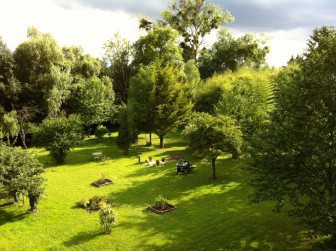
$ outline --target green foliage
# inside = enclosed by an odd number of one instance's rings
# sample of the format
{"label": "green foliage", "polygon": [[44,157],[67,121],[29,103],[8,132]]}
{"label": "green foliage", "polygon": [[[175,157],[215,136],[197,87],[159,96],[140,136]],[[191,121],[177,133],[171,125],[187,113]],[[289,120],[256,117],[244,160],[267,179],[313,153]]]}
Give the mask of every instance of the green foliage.
{"label": "green foliage", "polygon": [[101,125],[97,127],[95,131],[95,135],[98,140],[98,141],[102,141],[101,140],[109,131],[105,126]]}
{"label": "green foliage", "polygon": [[81,200],[77,202],[77,205],[80,207],[85,209],[89,204],[89,200],[85,198],[82,198]]}
{"label": "green foliage", "polygon": [[216,41],[209,50],[203,50],[199,59],[199,67],[202,79],[212,77],[214,73],[222,73],[228,70],[235,71],[244,66],[256,69],[259,69],[266,66],[266,56],[269,51],[269,47],[266,46],[267,38],[263,35],[256,36],[248,33],[236,39],[233,36],[227,29],[223,29],[218,32],[218,37]]}
{"label": "green foliage", "polygon": [[183,64],[183,60],[181,48],[177,44],[178,33],[169,27],[157,27],[154,29],[149,31],[145,36],[141,36],[134,44],[134,57],[133,64],[137,71],[141,65],[147,66],[155,61],[160,61],[162,65],[166,66],[167,65],[172,64],[176,66],[179,66]]}
{"label": "green foliage", "polygon": [[[251,150],[251,158],[249,168],[253,177],[251,181],[255,189],[251,199],[255,202],[271,200],[276,202],[276,210],[283,209],[305,226],[313,230],[315,234],[330,235],[336,236],[336,228],[334,223],[336,219],[336,180],[336,158],[334,153],[336,145],[335,131],[336,119],[335,113],[336,101],[336,58],[330,56],[336,54],[336,32],[334,28],[324,27],[315,30],[308,43],[308,48],[304,56],[296,59],[294,63],[288,66],[280,72],[276,80],[276,89],[275,93],[276,109],[272,115],[271,124],[265,128]],[[287,202],[290,206],[286,207]]]}
{"label": "green foliage", "polygon": [[114,94],[111,81],[107,76],[101,78],[95,77],[85,79],[83,78],[79,78],[77,83],[71,86],[71,98],[67,101],[65,109],[69,113],[76,113],[80,115],[82,120],[85,125],[89,126],[93,124],[98,124],[108,120],[108,119],[114,111]]}
{"label": "green foliage", "polygon": [[82,47],[72,46],[69,47],[63,47],[62,50],[63,53],[65,58],[65,63],[70,70],[71,68],[71,75],[74,77],[73,82],[75,82],[76,83],[78,79],[83,78],[88,79],[86,78],[91,78],[95,76],[99,76],[101,72],[101,65],[98,59],[93,58],[90,54],[85,54]]}
{"label": "green foliage", "polygon": [[189,60],[189,61],[185,63],[184,67],[185,81],[184,79],[185,84],[183,86],[185,90],[185,91],[193,100],[195,97],[197,92],[200,88],[202,83],[200,76],[200,74],[196,64],[194,60]]}
{"label": "green foliage", "polygon": [[89,202],[88,209],[92,211],[96,211],[104,207],[107,203],[108,202],[105,196],[95,196],[90,199],[89,198]]}
{"label": "green foliage", "polygon": [[12,197],[16,202],[19,201],[20,195],[26,195],[29,199],[30,207],[31,211],[35,211],[39,202],[40,198],[44,191],[44,187],[43,184],[45,180],[41,175],[44,171],[42,164],[33,156],[29,152],[18,147],[12,147],[0,145],[0,187],[3,186],[3,192],[2,196],[8,197]]}
{"label": "green foliage", "polygon": [[145,67],[142,67],[133,79],[130,91],[130,107],[136,127],[139,131],[154,132],[160,137],[160,148],[164,147],[164,137],[168,132],[176,127],[180,121],[191,110],[192,105],[186,97],[181,82],[183,73],[173,66],[162,66],[158,61],[153,64]]}
{"label": "green foliage", "polygon": [[5,43],[0,36],[0,95],[1,99],[0,100],[0,105],[7,111],[12,110],[12,105],[13,101],[16,101],[20,88],[16,79],[14,76],[14,66],[15,68],[14,59],[12,53]]}
{"label": "green foliage", "polygon": [[110,205],[107,205],[101,209],[99,213],[100,223],[101,228],[101,232],[105,234],[110,234],[112,230],[112,226],[117,223],[117,217],[116,219],[117,214],[113,211]]}
{"label": "green foliage", "polygon": [[223,12],[220,6],[212,4],[206,4],[204,0],[180,0],[171,2],[168,10],[161,12],[164,22],[168,24],[173,28],[177,30],[183,38],[181,45],[184,51],[184,59],[187,61],[191,59],[196,60],[199,49],[203,42],[205,35],[209,34],[213,29],[217,29],[226,23],[230,23],[234,20],[229,11]]}
{"label": "green foliage", "polygon": [[106,197],[104,196],[103,196],[96,195],[89,199],[83,198],[79,201],[77,203],[78,206],[83,208],[89,211],[90,212],[97,211],[103,208],[108,205],[108,201]]}
{"label": "green foliage", "polygon": [[153,132],[154,128],[154,115],[153,110],[154,104],[150,94],[153,90],[155,79],[154,68],[154,64],[146,67],[140,67],[136,75],[132,78],[130,87],[129,92],[129,98],[128,107],[130,111],[133,122],[136,128],[140,132],[144,132],[149,133]]}
{"label": "green foliage", "polygon": [[198,112],[205,112],[216,115],[222,115],[232,117],[240,127],[243,133],[245,146],[246,148],[256,131],[262,128],[263,124],[268,123],[270,114],[274,108],[273,95],[274,84],[273,83],[276,72],[269,70],[254,70],[250,68],[242,68],[235,72],[230,71],[225,73],[216,75],[211,78],[207,79],[205,83],[199,88],[196,94],[194,110]]}
{"label": "green foliage", "polygon": [[160,148],[164,148],[164,136],[170,131],[176,128],[181,119],[187,115],[191,110],[192,106],[191,102],[187,99],[182,87],[180,80],[181,72],[176,68],[171,66],[167,67],[163,67],[157,64],[155,68],[155,80],[152,92],[150,93],[152,101],[154,105],[153,109],[154,117],[154,131],[160,138]]}
{"label": "green foliage", "polygon": [[50,152],[51,157],[59,164],[63,163],[68,152],[73,148],[80,145],[83,139],[83,132],[82,123],[78,115],[70,115],[68,118],[63,115],[61,117],[50,119],[45,119],[38,129],[34,136],[34,140],[36,144],[43,147]]}
{"label": "green foliage", "polygon": [[118,147],[122,149],[125,155],[128,155],[131,145],[137,142],[138,138],[138,134],[133,121],[132,121],[129,109],[126,105],[119,107],[119,116],[118,120],[119,126],[118,132],[117,143]]}
{"label": "green foliage", "polygon": [[24,107],[34,107],[39,115],[37,118],[42,119],[49,115],[53,116],[60,111],[59,109],[67,94],[67,90],[71,80],[67,69],[64,64],[64,57],[61,49],[57,44],[53,37],[49,34],[44,34],[36,30],[36,28],[30,28],[28,31],[28,39],[17,47],[14,53],[15,65],[15,76],[20,83],[21,90],[19,94],[19,100],[16,104],[19,108]]}
{"label": "green foliage", "polygon": [[214,114],[228,116],[234,118],[239,126],[240,126],[244,136],[244,140],[247,145],[257,130],[263,126],[264,124],[269,122],[270,113],[274,110],[273,93],[273,84],[275,72],[268,70],[255,70],[246,68],[242,68],[236,72],[230,72],[223,74],[224,82],[230,82],[230,87],[223,90],[222,96],[218,102],[214,107]]}
{"label": "green foliage", "polygon": [[16,138],[19,132],[19,128],[16,111],[11,111],[11,112],[0,114],[0,139],[2,139],[5,135],[7,138],[8,142],[10,142],[10,137],[15,138]]}
{"label": "green foliage", "polygon": [[232,88],[231,81],[231,79],[222,74],[223,75],[216,75],[211,78],[206,80],[206,81],[197,91],[195,97],[195,102],[194,109],[197,113],[198,112],[214,113],[215,105],[221,100],[223,93]]}
{"label": "green foliage", "polygon": [[233,158],[237,158],[239,154],[242,143],[242,131],[236,126],[236,122],[232,119],[221,115],[217,117],[214,117],[205,113],[194,114],[193,120],[191,120],[182,133],[183,137],[187,140],[188,147],[194,155],[203,158],[207,158],[212,161],[213,179],[216,179],[215,162],[218,157],[228,152],[232,154]]}
{"label": "green foliage", "polygon": [[159,194],[161,195],[159,195],[155,198],[155,202],[154,206],[161,209],[165,209],[166,208],[168,204],[168,200],[167,199],[162,196],[164,195]]}
{"label": "green foliage", "polygon": [[118,33],[115,34],[113,39],[109,40],[104,46],[105,52],[103,61],[105,65],[105,73],[112,79],[113,87],[116,97],[116,103],[118,104],[125,103],[126,105],[128,98],[128,93],[130,81],[133,73],[133,67],[131,64],[131,59],[133,54],[133,49],[129,41],[123,38],[122,39]]}

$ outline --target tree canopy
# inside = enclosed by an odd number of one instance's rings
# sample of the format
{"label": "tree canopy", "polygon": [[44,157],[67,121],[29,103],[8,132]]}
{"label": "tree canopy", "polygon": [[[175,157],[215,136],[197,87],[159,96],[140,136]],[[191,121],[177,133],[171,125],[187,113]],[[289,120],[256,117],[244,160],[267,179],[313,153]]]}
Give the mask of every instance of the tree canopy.
{"label": "tree canopy", "polygon": [[[315,30],[308,42],[308,48],[305,54],[297,59],[285,69],[282,70],[276,80],[275,98],[276,108],[272,115],[270,125],[265,127],[261,135],[254,143],[251,153],[250,167],[252,178],[251,182],[255,189],[252,199],[256,202],[267,200],[275,201],[277,210],[283,209],[302,224],[313,230],[315,234],[332,235],[335,239],[336,231],[335,223],[336,219],[336,178],[336,158],[334,153],[336,145],[335,131],[336,121],[335,111],[336,103],[336,74],[335,70],[336,60],[334,56],[336,52],[336,32],[334,28],[328,27],[324,27]],[[287,203],[291,205],[286,207]]]}
{"label": "tree canopy", "polygon": [[248,33],[240,37],[236,38],[226,29],[221,29],[218,33],[217,41],[212,46],[209,50],[202,50],[199,60],[199,67],[202,79],[209,78],[215,73],[222,73],[229,70],[234,71],[238,70],[241,67],[250,67],[256,69],[266,66],[266,56],[270,51],[268,46],[266,45],[267,39],[264,35],[256,35]]}
{"label": "tree canopy", "polygon": [[37,210],[37,205],[44,190],[44,185],[45,179],[41,175],[44,171],[42,164],[29,152],[18,147],[11,147],[0,144],[0,187],[2,187],[0,197],[12,197],[17,203],[20,199],[20,195],[28,197],[31,209],[31,211]]}
{"label": "tree canopy", "polygon": [[185,128],[182,134],[187,141],[188,147],[196,157],[206,158],[210,160],[212,164],[212,175],[213,179],[216,179],[216,172],[215,165],[218,157],[226,153],[232,153],[234,156],[239,154],[242,141],[242,134],[240,130],[236,125],[236,123],[233,119],[221,115],[216,117],[206,113],[200,113],[195,115]]}
{"label": "tree canopy", "polygon": [[183,42],[180,44],[183,49],[183,54],[185,61],[192,59],[196,61],[200,47],[203,44],[205,35],[209,34],[213,29],[217,29],[223,25],[223,24],[232,22],[234,19],[229,11],[223,12],[220,6],[212,4],[208,4],[203,0],[179,0],[171,2],[168,9],[162,12],[163,21],[178,31],[183,38]]}
{"label": "tree canopy", "polygon": [[64,161],[68,152],[73,148],[80,145],[82,141],[84,136],[83,134],[82,123],[78,115],[70,115],[68,118],[63,115],[56,118],[51,118],[45,119],[38,129],[34,135],[34,139],[35,143],[39,146],[45,147],[49,151],[51,156],[58,164],[62,164]]}

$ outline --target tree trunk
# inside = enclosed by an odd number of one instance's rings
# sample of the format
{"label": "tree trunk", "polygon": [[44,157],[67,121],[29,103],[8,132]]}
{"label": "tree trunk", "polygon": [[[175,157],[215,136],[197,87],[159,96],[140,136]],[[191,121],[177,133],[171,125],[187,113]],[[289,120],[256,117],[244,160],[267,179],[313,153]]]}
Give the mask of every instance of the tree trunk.
{"label": "tree trunk", "polygon": [[21,141],[23,146],[25,150],[27,150],[26,139],[25,131],[23,127],[24,126],[20,126],[20,131]]}
{"label": "tree trunk", "polygon": [[159,136],[160,140],[160,148],[164,148],[164,136],[159,135],[161,136]]}
{"label": "tree trunk", "polygon": [[214,157],[213,159],[212,157],[212,168],[213,180],[217,179],[216,178],[216,171],[215,166],[216,158],[218,157]]}
{"label": "tree trunk", "polygon": [[129,153],[129,148],[130,147],[126,146],[124,148],[124,155],[128,155]]}
{"label": "tree trunk", "polygon": [[37,207],[37,202],[38,198],[37,200],[36,196],[29,196],[29,200],[30,208],[31,211],[36,211]]}
{"label": "tree trunk", "polygon": [[18,193],[14,192],[16,193],[13,193],[13,198],[15,203],[19,202],[20,199]]}
{"label": "tree trunk", "polygon": [[152,132],[150,132],[149,135],[149,146],[153,145],[152,144]]}
{"label": "tree trunk", "polygon": [[235,150],[232,154],[232,159],[238,159],[239,157],[239,153],[236,151]]}

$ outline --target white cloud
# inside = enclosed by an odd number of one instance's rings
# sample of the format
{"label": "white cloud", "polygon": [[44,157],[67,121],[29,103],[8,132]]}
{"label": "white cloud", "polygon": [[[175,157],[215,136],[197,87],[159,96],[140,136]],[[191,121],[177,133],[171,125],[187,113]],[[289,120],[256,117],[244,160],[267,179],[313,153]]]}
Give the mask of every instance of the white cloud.
{"label": "white cloud", "polygon": [[13,50],[17,47],[17,45],[25,40],[27,28],[30,26],[36,26],[40,31],[51,33],[60,45],[74,45],[83,46],[86,52],[96,56],[101,56],[103,52],[102,47],[105,42],[113,37],[113,35],[118,31],[122,36],[134,41],[138,36],[137,22],[136,18],[124,12],[112,12],[86,8],[74,9],[64,9],[58,6],[50,0],[36,0],[26,1],[14,0],[8,1],[4,0],[0,0],[0,34],[3,38],[4,42],[8,44],[9,48]]}
{"label": "white cloud", "polygon": [[[73,8],[63,8],[52,0],[31,0],[27,1],[17,0],[0,0],[0,35],[12,51],[26,39],[26,32],[28,27],[33,25],[43,32],[50,32],[60,45],[73,45],[82,46],[86,52],[98,57],[102,56],[103,52],[102,46],[107,40],[111,39],[117,31],[123,36],[134,42],[138,38],[139,34],[137,19],[129,14],[121,11],[106,11],[78,5]],[[296,29],[294,30],[287,30],[277,31],[266,33],[272,37],[269,43],[271,47],[271,51],[267,58],[271,66],[280,66],[285,65],[292,55],[302,54],[305,42],[312,31],[307,31],[303,29]],[[254,32],[251,28],[247,29],[233,29],[228,26],[235,36],[240,36],[248,32]],[[214,32],[208,40],[212,41],[216,38]],[[263,0],[257,0],[261,3],[266,2]]]}
{"label": "white cloud", "polygon": [[301,55],[306,47],[306,41],[309,37],[309,31],[302,29],[293,29],[295,30],[283,31],[277,31],[269,33],[268,34],[271,38],[269,42],[270,48],[270,52],[267,57],[268,63],[272,66],[280,67],[286,65],[292,56]]}

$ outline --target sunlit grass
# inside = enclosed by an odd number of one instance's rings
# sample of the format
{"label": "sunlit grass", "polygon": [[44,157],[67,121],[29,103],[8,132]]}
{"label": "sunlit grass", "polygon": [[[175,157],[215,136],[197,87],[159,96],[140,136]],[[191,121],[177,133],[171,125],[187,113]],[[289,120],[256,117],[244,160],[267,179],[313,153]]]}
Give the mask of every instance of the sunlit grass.
{"label": "sunlit grass", "polygon": [[[129,156],[123,156],[121,150],[116,147],[114,134],[112,138],[105,138],[100,144],[93,138],[86,140],[83,146],[70,152],[64,165],[56,166],[49,158],[47,152],[41,149],[36,149],[37,154],[46,167],[46,193],[39,207],[39,212],[34,214],[26,214],[28,207],[27,202],[23,205],[8,206],[0,204],[0,250],[171,250],[306,250],[310,243],[304,236],[304,229],[295,225],[285,214],[276,214],[272,212],[272,204],[268,203],[250,205],[247,196],[251,189],[246,183],[248,174],[242,168],[243,160],[231,160],[228,155],[219,159],[217,165],[218,180],[211,180],[211,168],[207,162],[193,159],[177,133],[167,136],[165,149],[158,149],[158,139],[154,137],[154,146],[145,147],[145,135],[141,138],[137,146],[132,148]],[[118,215],[118,224],[114,226],[111,235],[100,235],[98,213],[88,213],[75,205],[82,198],[89,198],[95,195],[104,195],[108,197]],[[154,160],[178,154],[189,160],[196,166],[195,172],[187,175],[176,174],[175,160],[161,167],[147,167],[135,164],[140,153],[143,160],[152,155]],[[147,206],[153,203],[155,198],[160,193],[178,208],[164,215],[159,215],[147,210]],[[114,185],[98,188],[89,185],[103,175],[113,180]],[[101,151],[111,159],[99,162],[92,161],[93,151]]]}

